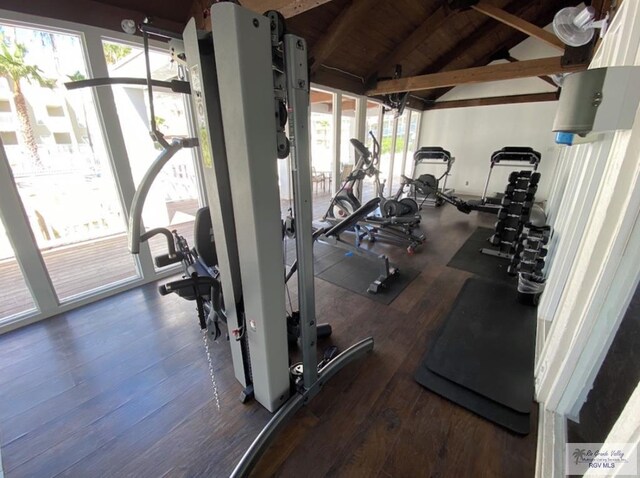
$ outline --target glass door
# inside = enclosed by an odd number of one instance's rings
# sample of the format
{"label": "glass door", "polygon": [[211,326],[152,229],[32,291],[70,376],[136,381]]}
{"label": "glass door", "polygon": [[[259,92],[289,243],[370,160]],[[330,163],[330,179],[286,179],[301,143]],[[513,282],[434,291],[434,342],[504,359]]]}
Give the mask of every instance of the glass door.
{"label": "glass door", "polygon": [[[194,150],[183,148],[164,167],[153,184],[146,199],[142,215],[145,228],[167,227],[171,230],[176,230],[193,246],[193,229],[196,212],[202,205],[197,183]],[[112,87],[117,110],[133,177],[136,187],[161,150],[160,146],[152,140],[149,134],[150,124],[147,86],[119,85]],[[185,95],[154,87],[154,104],[156,125],[170,143],[173,138],[184,138],[190,136],[187,117],[188,111]],[[110,76],[146,78],[146,69],[143,48],[109,40],[103,40],[103,49]],[[178,78],[177,66],[166,52],[150,51],[151,78],[167,81]],[[167,253],[165,239],[157,235],[149,241],[152,256]]]}
{"label": "glass door", "polygon": [[23,275],[5,231],[4,224],[0,220],[0,323],[10,318],[36,311],[36,307],[31,294],[25,282]]}
{"label": "glass door", "polygon": [[311,113],[310,117],[312,177],[314,217],[320,217],[327,211],[331,198],[331,185],[334,180],[333,176],[334,152],[334,134],[333,93],[312,88],[310,98]]}
{"label": "glass door", "polygon": [[99,289],[139,277],[137,263],[127,249],[125,218],[90,90],[67,91],[63,82],[88,77],[81,40],[78,35],[14,26],[0,22],[0,72],[0,128],[10,166],[31,226],[58,297],[62,301]]}
{"label": "glass door", "polygon": [[407,154],[405,162],[404,175],[412,178],[414,161],[413,158],[415,152],[418,148],[418,130],[420,117],[421,113],[417,111],[411,111],[410,115],[410,119]]}
{"label": "glass door", "polygon": [[392,175],[387,190],[387,196],[393,196],[397,191],[401,184],[405,158],[405,148],[407,145],[407,128],[409,119],[410,111],[406,108],[402,115],[397,120],[397,125],[394,156]]}
{"label": "glass door", "polygon": [[[370,151],[373,151],[373,140],[370,134],[370,131],[380,142],[381,138],[379,129],[381,110],[381,104],[371,101],[367,101],[366,108],[365,144]],[[374,180],[370,177],[366,177],[362,183],[362,204],[375,197],[376,193],[374,186]]]}

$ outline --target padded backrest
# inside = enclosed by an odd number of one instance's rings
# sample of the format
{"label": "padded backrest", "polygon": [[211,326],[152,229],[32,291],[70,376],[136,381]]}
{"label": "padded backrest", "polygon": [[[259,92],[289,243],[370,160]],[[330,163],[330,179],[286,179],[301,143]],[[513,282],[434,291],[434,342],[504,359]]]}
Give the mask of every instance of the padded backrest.
{"label": "padded backrest", "polygon": [[216,248],[209,207],[204,207],[197,210],[194,227],[194,246],[198,255],[208,267],[213,267],[218,265]]}

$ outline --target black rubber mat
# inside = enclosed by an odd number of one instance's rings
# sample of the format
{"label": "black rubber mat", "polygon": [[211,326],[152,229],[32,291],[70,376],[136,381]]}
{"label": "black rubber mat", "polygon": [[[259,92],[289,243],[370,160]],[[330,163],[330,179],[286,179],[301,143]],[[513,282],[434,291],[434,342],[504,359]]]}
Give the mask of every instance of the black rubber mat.
{"label": "black rubber mat", "polygon": [[534,367],[536,324],[536,309],[517,302],[515,292],[510,286],[480,279],[473,278],[466,281],[443,325],[439,336],[427,356],[425,365],[433,372],[487,398],[521,413],[529,413],[534,392]]}
{"label": "black rubber mat", "polygon": [[493,233],[493,230],[488,228],[478,228],[469,238],[457,252],[449,262],[447,266],[473,273],[481,277],[506,283],[516,285],[517,280],[507,274],[507,268],[510,263],[508,259],[501,258],[484,254],[479,251],[483,248],[490,248],[491,246],[487,240]]}
{"label": "black rubber mat", "polygon": [[346,255],[343,251],[343,256],[340,261],[316,274],[317,277],[327,281],[351,291],[388,305],[419,275],[419,271],[409,268],[400,270],[398,275],[390,278],[386,283],[386,287],[375,294],[367,292],[369,286],[379,275],[379,261],[372,261],[357,255]]}
{"label": "black rubber mat", "polygon": [[[486,419],[516,433],[524,435],[529,434],[531,427],[531,413],[523,414],[510,409],[442,377],[421,364],[414,376],[415,380],[424,387]],[[531,407],[536,407],[535,403],[531,401]]]}
{"label": "black rubber mat", "polygon": [[[342,260],[346,251],[342,249],[318,242],[314,243],[314,271],[316,276],[327,268],[332,266]],[[286,256],[285,259],[287,266],[289,267],[295,262],[296,258],[295,242],[293,241],[287,240]]]}

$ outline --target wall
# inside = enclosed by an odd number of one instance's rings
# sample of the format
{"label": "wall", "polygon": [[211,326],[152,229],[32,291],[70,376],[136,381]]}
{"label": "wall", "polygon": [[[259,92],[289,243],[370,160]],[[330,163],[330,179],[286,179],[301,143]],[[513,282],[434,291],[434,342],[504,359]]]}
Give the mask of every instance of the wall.
{"label": "wall", "polygon": [[[420,146],[441,146],[451,152],[456,158],[448,184],[461,194],[478,195],[482,193],[489,168],[491,154],[505,146],[529,146],[542,153],[542,161],[540,167],[542,178],[536,199],[542,200],[547,198],[560,147],[555,144],[551,129],[558,102],[501,105],[446,109],[422,112]],[[538,78],[530,78],[456,87],[440,98],[441,101],[555,91],[551,85]],[[528,39],[512,49],[509,53],[519,60],[524,60],[558,55],[557,51],[534,39]],[[495,168],[489,188],[489,194],[503,191],[510,168]],[[493,63],[505,62],[501,60]]]}

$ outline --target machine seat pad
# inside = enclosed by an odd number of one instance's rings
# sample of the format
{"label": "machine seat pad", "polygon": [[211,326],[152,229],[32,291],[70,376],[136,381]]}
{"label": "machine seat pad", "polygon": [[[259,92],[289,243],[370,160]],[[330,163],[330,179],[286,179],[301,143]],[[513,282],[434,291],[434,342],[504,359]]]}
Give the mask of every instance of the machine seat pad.
{"label": "machine seat pad", "polygon": [[[198,255],[207,266],[212,268],[218,265],[216,248],[209,207],[204,207],[199,209],[196,213],[194,228],[194,247]],[[202,274],[206,275],[210,274]]]}

